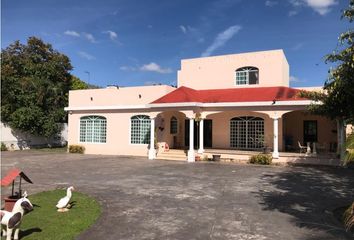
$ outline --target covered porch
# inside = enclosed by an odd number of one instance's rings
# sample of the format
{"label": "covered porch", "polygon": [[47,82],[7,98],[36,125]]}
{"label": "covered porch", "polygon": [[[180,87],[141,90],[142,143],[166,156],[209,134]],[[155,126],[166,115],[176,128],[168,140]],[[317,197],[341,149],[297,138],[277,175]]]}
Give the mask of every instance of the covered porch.
{"label": "covered porch", "polygon": [[[217,154],[224,158],[248,160],[249,156],[263,152],[267,152],[271,153],[275,162],[303,161],[305,159],[310,159],[321,158],[332,159],[336,158],[335,150],[336,140],[336,125],[332,121],[318,116],[314,116],[303,110],[287,111],[253,111],[229,109],[225,111],[206,111],[200,112],[169,110],[156,113],[153,119],[154,123],[154,133],[151,135],[159,147],[155,152],[151,159],[164,157],[169,158],[176,156],[176,159],[184,159],[190,162],[195,161],[195,156],[209,156]],[[313,129],[308,129],[307,125],[310,120],[315,126],[310,125]],[[303,146],[306,149],[301,149],[299,145]]]}
{"label": "covered porch", "polygon": [[[198,92],[180,88],[148,105],[152,111],[150,115],[151,123],[150,142],[154,142],[159,146],[157,150],[150,144],[149,155],[150,160],[170,152],[178,158],[183,158],[190,162],[194,162],[196,157],[209,155],[215,153],[225,158],[231,155],[240,159],[248,159],[250,155],[262,152],[271,153],[274,162],[302,161],[306,158],[314,160],[323,155],[328,159],[335,159],[337,136],[337,126],[334,122],[319,116],[313,115],[306,111],[306,107],[312,103],[311,101],[297,98],[296,89],[272,89],[268,96],[249,96],[245,94],[253,91],[252,89],[236,90],[227,90],[230,95],[227,99],[222,95],[226,90],[215,90],[208,91],[208,95],[201,97]],[[242,95],[231,95],[230,93],[242,93]]]}

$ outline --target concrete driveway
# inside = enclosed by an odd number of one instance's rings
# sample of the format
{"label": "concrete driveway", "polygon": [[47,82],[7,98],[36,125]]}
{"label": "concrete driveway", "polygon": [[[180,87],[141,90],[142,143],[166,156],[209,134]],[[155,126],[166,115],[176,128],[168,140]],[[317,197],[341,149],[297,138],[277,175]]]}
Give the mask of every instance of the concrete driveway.
{"label": "concrete driveway", "polygon": [[1,172],[3,176],[9,168],[15,166],[20,168],[34,181],[35,185],[25,184],[25,189],[31,194],[45,190],[73,185],[79,190],[97,198],[103,207],[103,213],[97,222],[88,230],[80,235],[78,239],[184,239],[224,239],[260,240],[267,239],[299,239],[303,240],[326,239],[352,239],[351,235],[345,232],[333,214],[333,210],[341,206],[348,205],[354,198],[354,170],[324,167],[275,167],[209,163],[189,163],[157,160],[149,162],[146,158],[97,155],[81,155],[61,153],[49,153],[37,151],[18,151],[16,152],[3,152]]}

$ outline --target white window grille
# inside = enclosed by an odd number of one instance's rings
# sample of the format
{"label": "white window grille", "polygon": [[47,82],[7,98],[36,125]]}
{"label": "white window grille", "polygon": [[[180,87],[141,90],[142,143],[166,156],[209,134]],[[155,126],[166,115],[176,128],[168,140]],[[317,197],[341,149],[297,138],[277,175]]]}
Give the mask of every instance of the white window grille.
{"label": "white window grille", "polygon": [[264,121],[262,118],[249,116],[245,116],[241,117],[235,117],[230,120],[230,147],[238,149],[245,149],[243,150],[249,149],[253,150],[262,148],[264,145]]}
{"label": "white window grille", "polygon": [[178,130],[178,123],[177,118],[173,116],[170,121],[170,134],[177,134]]}
{"label": "white window grille", "polygon": [[142,115],[138,115],[131,117],[131,144],[149,144],[150,142],[150,131],[151,121],[149,117],[150,116]]}
{"label": "white window grille", "polygon": [[258,84],[259,82],[259,72],[258,68],[254,67],[243,67],[236,70],[236,85],[243,85]]}
{"label": "white window grille", "polygon": [[99,116],[86,116],[80,118],[80,142],[97,143],[106,143],[106,130],[107,122],[105,117]]}

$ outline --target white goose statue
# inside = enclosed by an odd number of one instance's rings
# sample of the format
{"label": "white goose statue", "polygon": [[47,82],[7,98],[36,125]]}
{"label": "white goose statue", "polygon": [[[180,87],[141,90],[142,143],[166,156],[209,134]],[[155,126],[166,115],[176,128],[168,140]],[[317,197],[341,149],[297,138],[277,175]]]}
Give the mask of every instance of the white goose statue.
{"label": "white goose statue", "polygon": [[61,212],[65,212],[69,210],[70,206],[70,200],[72,196],[72,191],[74,191],[75,190],[73,186],[70,186],[67,190],[67,195],[59,200],[56,206],[59,209],[56,211]]}

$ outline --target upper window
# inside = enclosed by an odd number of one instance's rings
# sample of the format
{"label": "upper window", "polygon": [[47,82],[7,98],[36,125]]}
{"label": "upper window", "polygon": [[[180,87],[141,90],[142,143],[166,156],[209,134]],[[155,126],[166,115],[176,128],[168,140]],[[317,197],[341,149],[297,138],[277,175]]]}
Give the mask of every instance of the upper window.
{"label": "upper window", "polygon": [[178,128],[178,123],[177,118],[173,116],[172,118],[171,116],[170,125],[170,134],[177,134]]}
{"label": "upper window", "polygon": [[259,82],[259,69],[255,67],[243,67],[236,70],[236,85],[243,85],[258,84]]}
{"label": "upper window", "polygon": [[132,117],[131,118],[131,144],[149,144],[150,142],[150,130],[151,122],[149,116],[143,115],[137,115]]}
{"label": "upper window", "polygon": [[101,116],[86,116],[80,118],[80,142],[99,143],[106,143],[106,118]]}

